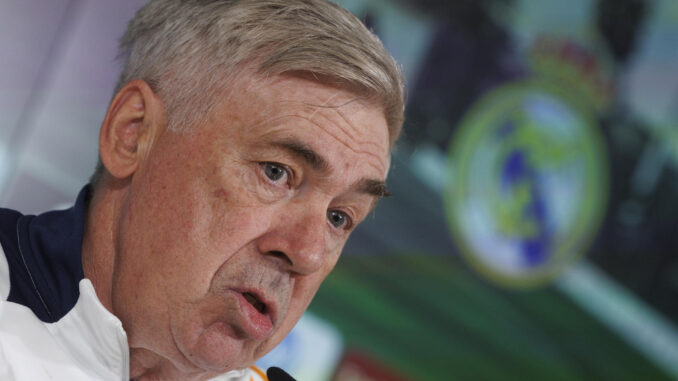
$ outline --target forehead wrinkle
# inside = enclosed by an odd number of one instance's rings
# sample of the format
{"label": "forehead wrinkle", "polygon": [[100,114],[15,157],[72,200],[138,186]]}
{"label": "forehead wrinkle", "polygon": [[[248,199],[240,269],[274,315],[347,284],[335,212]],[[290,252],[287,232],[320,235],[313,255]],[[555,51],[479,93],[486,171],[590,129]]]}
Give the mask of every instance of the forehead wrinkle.
{"label": "forehead wrinkle", "polygon": [[[365,154],[373,157],[380,161],[381,161],[378,155],[368,150],[359,150],[355,149],[330,132],[326,130],[319,124],[305,117],[295,114],[287,114],[283,115],[279,115],[265,120],[253,127],[256,128],[266,124],[280,119],[289,118],[298,118],[305,120],[324,131],[351,151],[360,154]],[[272,131],[268,131],[265,135],[261,135],[262,138],[268,135],[272,137],[267,138],[268,142],[267,144],[271,144],[276,145],[277,141],[284,140],[290,140],[290,135],[286,133],[284,137],[278,136],[279,132],[277,128]],[[383,170],[367,160],[368,165],[377,171],[382,172]],[[301,143],[301,141],[293,137],[292,139]],[[374,143],[368,143],[377,146],[378,148],[378,144]],[[330,172],[330,168],[324,172]],[[289,147],[281,146],[281,148],[287,148]],[[331,167],[328,162],[328,167]]]}
{"label": "forehead wrinkle", "polygon": [[[272,128],[268,125],[271,123],[274,123],[279,120],[287,118],[298,118],[306,121],[321,129],[326,132],[328,131],[322,127],[321,124],[313,120],[309,117],[304,116],[294,113],[289,113],[285,114],[282,114],[269,117],[258,122],[251,127],[254,130],[263,127],[268,129]],[[335,135],[328,132],[331,136],[343,144],[354,152],[359,153],[369,153],[368,151],[352,149],[352,148],[341,140]],[[382,148],[377,143],[373,142],[361,142],[361,145],[372,145],[378,148]],[[322,117],[332,124],[336,125],[331,119],[325,118],[324,116]],[[282,125],[268,132],[275,133],[278,128],[282,128]],[[359,139],[354,138],[348,134],[354,141]],[[337,127],[340,128],[343,133],[345,131],[337,125]]]}
{"label": "forehead wrinkle", "polygon": [[361,99],[357,97],[353,97],[348,99],[342,103],[333,105],[330,105],[330,102],[334,99],[343,95],[344,95],[342,91],[339,91],[334,94],[326,99],[323,103],[319,104],[311,103],[312,102],[298,101],[301,103],[308,106],[320,108],[331,109],[336,109],[340,108],[344,106],[360,100]]}
{"label": "forehead wrinkle", "polygon": [[[367,107],[371,105],[369,104],[363,103],[364,98],[354,96],[339,104],[333,105],[328,105],[332,100],[346,94],[342,91],[337,91],[320,104],[311,103],[299,100],[279,100],[278,103],[283,104],[287,103],[298,104],[312,108],[312,112],[308,116],[308,120],[312,121],[318,114],[324,119],[336,126],[352,140],[361,140],[356,136],[365,129],[356,127],[346,116],[341,108],[356,102],[359,102],[362,106]],[[323,110],[329,110],[334,111],[345,124],[352,128],[344,128],[341,123],[339,123],[323,113],[319,112]],[[381,148],[379,144],[375,142],[362,142],[362,144],[369,144]]]}
{"label": "forehead wrinkle", "polygon": [[[306,117],[298,115],[293,116],[305,120],[319,128],[332,137],[337,141],[344,146],[350,151],[359,155],[362,154],[373,157],[378,161],[381,162],[381,158],[373,152],[369,150],[364,150],[356,149],[341,139],[335,134],[331,132],[326,129],[320,124],[313,121]],[[369,165],[379,172],[383,172],[385,170],[379,168],[371,162],[367,161],[368,166]]]}
{"label": "forehead wrinkle", "polygon": [[[307,118],[311,119],[315,118],[317,114],[328,121],[332,123],[342,130],[348,137],[354,140],[358,140],[354,134],[362,130],[355,127],[346,117],[340,108],[355,102],[361,102],[362,98],[358,97],[354,97],[347,100],[343,103],[334,105],[329,105],[330,101],[339,96],[344,95],[340,92],[339,92],[328,98],[323,104],[316,104],[308,102],[298,101],[284,101],[282,102],[299,103],[314,109]],[[341,124],[336,122],[327,116],[318,112],[324,110],[331,110],[337,113],[339,116],[348,126],[353,127],[353,131],[342,128]],[[375,142],[374,145],[379,146]]]}
{"label": "forehead wrinkle", "polygon": [[[317,115],[329,123],[335,126],[341,131],[350,139],[354,140],[358,140],[355,135],[348,131],[350,129],[346,129],[341,126],[341,123],[339,123],[326,115],[322,113]],[[336,110],[331,110],[338,114],[340,113]]]}
{"label": "forehead wrinkle", "polygon": [[[332,119],[323,114],[317,114],[329,123],[335,126],[341,131],[348,137],[352,140],[359,141],[359,137],[349,132],[349,130],[342,127],[341,123],[338,123]],[[382,147],[378,143],[371,141],[361,141],[360,144],[365,145],[376,146],[374,147],[381,149]],[[353,126],[348,120],[343,113],[338,110],[335,111],[346,124],[353,127]],[[354,127],[352,132],[357,132],[361,130]],[[316,123],[311,121],[318,126],[320,126],[320,123]]]}
{"label": "forehead wrinkle", "polygon": [[[334,124],[342,130],[346,135],[355,140],[358,140],[355,134],[357,134],[364,130],[357,127],[346,117],[345,113],[342,109],[342,107],[350,104],[356,102],[361,102],[361,105],[368,106],[363,103],[361,98],[356,97],[351,99],[343,104],[339,105],[335,107],[331,107],[336,114],[342,119],[347,126],[352,127],[346,129],[342,128],[341,123],[337,123],[326,115],[321,114],[323,118]],[[367,142],[378,146],[380,146],[377,143],[371,142]]]}
{"label": "forehead wrinkle", "polygon": [[340,92],[334,94],[327,99],[321,104],[317,104],[300,100],[281,100],[278,102],[282,104],[286,103],[299,104],[309,107],[311,107],[315,110],[311,113],[311,117],[320,110],[325,109],[337,109],[344,106],[352,103],[359,100],[359,98],[353,98],[349,99],[343,103],[334,105],[329,104],[333,99],[342,95]]}
{"label": "forehead wrinkle", "polygon": [[[348,126],[352,127],[354,133],[358,133],[360,130],[349,121],[342,110],[338,109],[335,110],[335,111],[339,116]],[[347,132],[346,131],[347,135],[352,136]]]}
{"label": "forehead wrinkle", "polygon": [[[309,117],[312,118],[321,110],[332,110],[341,115],[340,110],[343,107],[359,100],[358,98],[353,98],[341,104],[337,105],[320,105],[304,102],[302,102],[305,106],[312,107],[314,110]],[[353,125],[345,118],[344,117],[345,122],[350,125]],[[326,116],[321,114],[324,118],[330,120]],[[349,136],[354,137],[350,133]],[[343,119],[343,114],[342,117]]]}

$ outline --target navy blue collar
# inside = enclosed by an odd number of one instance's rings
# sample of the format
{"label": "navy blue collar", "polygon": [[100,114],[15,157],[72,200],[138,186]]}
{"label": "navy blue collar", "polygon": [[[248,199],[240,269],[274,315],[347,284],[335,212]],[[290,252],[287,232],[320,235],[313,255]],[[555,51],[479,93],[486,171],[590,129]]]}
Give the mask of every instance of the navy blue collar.
{"label": "navy blue collar", "polygon": [[[91,190],[89,184],[81,190],[73,207],[65,210],[51,211],[35,216],[29,215],[23,216],[17,215],[15,230],[16,239],[8,244],[2,243],[10,268],[10,292],[8,300],[28,306],[42,321],[55,322],[65,315],[75,304],[79,296],[78,284],[84,277],[82,266],[81,251],[85,221]],[[6,237],[8,232],[4,231]]]}

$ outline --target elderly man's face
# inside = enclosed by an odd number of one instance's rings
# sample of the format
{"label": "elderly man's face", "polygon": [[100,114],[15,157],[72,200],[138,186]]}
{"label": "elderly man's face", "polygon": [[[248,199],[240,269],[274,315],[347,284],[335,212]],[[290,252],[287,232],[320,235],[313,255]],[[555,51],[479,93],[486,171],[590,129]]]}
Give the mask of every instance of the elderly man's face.
{"label": "elderly man's face", "polygon": [[128,332],[131,347],[141,347],[163,355],[185,371],[204,369],[217,371],[248,366],[282,340],[305,310],[318,288],[334,266],[351,230],[367,216],[389,168],[389,137],[382,108],[358,100],[349,92],[298,78],[282,77],[249,85],[242,79],[224,103],[217,106],[204,124],[181,134],[163,131],[133,177],[127,197],[121,209],[116,246],[118,260],[114,274],[113,307]]}

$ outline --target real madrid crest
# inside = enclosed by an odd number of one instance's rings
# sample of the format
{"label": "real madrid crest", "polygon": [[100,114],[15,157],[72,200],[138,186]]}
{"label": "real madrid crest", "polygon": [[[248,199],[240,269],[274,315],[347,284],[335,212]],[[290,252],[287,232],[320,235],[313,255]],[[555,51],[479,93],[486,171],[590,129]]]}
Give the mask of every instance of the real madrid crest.
{"label": "real madrid crest", "polygon": [[606,206],[608,179],[605,145],[595,118],[595,107],[583,97],[572,96],[578,92],[569,84],[548,76],[538,76],[532,79],[506,84],[492,91],[478,102],[465,117],[453,138],[449,153],[448,177],[445,194],[446,212],[455,241],[470,264],[482,274],[499,284],[516,287],[534,286],[553,279],[586,251],[598,228]]}

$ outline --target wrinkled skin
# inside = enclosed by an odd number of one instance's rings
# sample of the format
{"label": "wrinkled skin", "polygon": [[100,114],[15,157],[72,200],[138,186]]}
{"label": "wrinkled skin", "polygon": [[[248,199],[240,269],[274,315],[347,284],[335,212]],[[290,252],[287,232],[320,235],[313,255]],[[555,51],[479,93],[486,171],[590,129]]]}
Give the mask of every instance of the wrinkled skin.
{"label": "wrinkled skin", "polygon": [[[204,124],[179,134],[165,129],[159,132],[124,190],[112,229],[115,251],[115,264],[111,282],[111,310],[120,318],[127,333],[132,355],[132,376],[187,374],[198,377],[246,367],[277,345],[294,326],[337,261],[350,232],[368,215],[377,198],[365,186],[365,180],[384,181],[388,170],[390,152],[388,131],[382,108],[343,90],[293,76],[254,81],[242,79],[225,101],[215,107]],[[265,314],[255,314],[241,293],[252,292],[267,304]],[[320,155],[327,166],[319,165],[308,151],[299,151],[299,145]]]}

